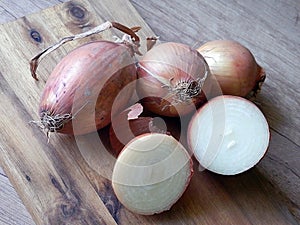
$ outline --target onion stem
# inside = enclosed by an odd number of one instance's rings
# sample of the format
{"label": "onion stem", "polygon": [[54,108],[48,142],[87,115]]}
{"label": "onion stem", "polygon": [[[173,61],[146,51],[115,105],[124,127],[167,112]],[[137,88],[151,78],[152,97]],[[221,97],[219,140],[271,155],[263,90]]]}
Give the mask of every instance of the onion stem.
{"label": "onion stem", "polygon": [[96,34],[102,32],[111,28],[115,28],[129,35],[131,35],[130,36],[132,40],[132,44],[136,47],[135,52],[139,52],[137,50],[139,46],[139,37],[134,33],[140,29],[134,26],[133,30],[119,23],[115,22],[110,22],[108,21],[95,27],[85,32],[81,33],[71,36],[62,38],[62,39],[53,45],[50,46],[39,53],[30,60],[30,69],[32,76],[35,80],[39,80],[38,79],[36,72],[38,66],[40,62],[45,56],[58,48],[64,44],[68,42],[87,37],[91,35]]}

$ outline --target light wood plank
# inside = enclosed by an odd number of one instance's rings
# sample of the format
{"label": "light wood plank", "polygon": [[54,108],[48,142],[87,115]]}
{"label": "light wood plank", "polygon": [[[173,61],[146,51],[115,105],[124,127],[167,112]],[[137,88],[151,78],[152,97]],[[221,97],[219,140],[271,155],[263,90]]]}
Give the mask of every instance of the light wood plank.
{"label": "light wood plank", "polygon": [[[11,224],[17,224],[28,225],[35,224],[32,218],[23,204],[15,190],[12,186],[2,168],[0,166],[0,224],[10,225]],[[11,7],[8,9],[5,1],[1,1],[0,12],[0,23],[5,23],[16,19],[23,16],[27,15],[57,4],[61,2],[66,2],[67,0],[58,1],[54,0],[48,1],[35,1],[31,0],[29,1],[25,0],[17,1],[9,1]],[[19,6],[27,5],[28,2],[36,5],[38,7],[23,7],[24,11],[20,12]]]}
{"label": "light wood plank", "polygon": [[[95,222],[103,224],[115,224],[115,222],[99,197],[84,176],[73,159],[67,152],[72,149],[76,149],[74,145],[70,144],[63,147],[61,144],[70,141],[69,137],[56,147],[59,151],[53,151],[52,147],[45,142],[41,145],[37,143],[38,139],[46,141],[44,134],[34,127],[30,127],[39,133],[31,133],[30,137],[36,140],[28,142],[22,134],[22,130],[30,129],[28,123],[32,118],[26,113],[26,109],[29,105],[25,103],[35,94],[29,93],[28,97],[15,95],[10,89],[2,89],[1,94],[1,100],[4,105],[14,102],[16,103],[10,107],[6,108],[8,115],[16,115],[19,119],[8,117],[1,121],[1,127],[13,120],[19,124],[20,133],[14,132],[15,139],[8,141],[15,126],[8,127],[1,137],[1,156],[3,165],[8,175],[12,178],[12,182],[20,194],[37,224],[59,224],[72,221],[79,224],[89,223],[90,224]],[[3,43],[10,47],[12,42],[8,35],[12,32],[23,37],[23,27],[29,26],[26,20],[25,24],[11,31],[8,24],[6,27],[5,37],[1,36]],[[29,55],[18,62],[27,69]],[[6,78],[3,77],[1,85],[2,88],[12,85],[17,85],[12,83],[8,84]],[[26,156],[23,155],[21,150],[17,143],[21,144],[27,151]],[[24,79],[32,80],[29,74],[27,78],[21,76],[17,83]],[[31,18],[34,21],[45,23],[39,18]],[[33,86],[36,92],[37,85],[34,82],[30,82]],[[68,171],[72,171],[72,175],[69,177]],[[17,48],[22,50],[22,45]],[[65,148],[69,149],[66,151],[62,150]],[[28,152],[35,152],[33,155]],[[26,165],[31,165],[29,169]],[[24,54],[33,54],[29,52]],[[31,169],[36,167],[35,171]],[[22,86],[27,89],[26,85]],[[78,191],[83,189],[84,192]],[[37,102],[36,99],[31,99]],[[52,29],[45,29],[49,31]]]}
{"label": "light wood plank", "polygon": [[[1,63],[1,68],[6,68],[1,75],[1,104],[10,106],[5,109],[6,117],[1,119],[0,126],[4,127],[13,121],[18,124],[18,132],[13,132],[15,126],[7,126],[1,136],[1,161],[2,165],[22,199],[37,224],[60,224],[64,223],[87,224],[115,224],[115,220],[109,212],[101,198],[107,199],[112,193],[112,189],[109,193],[105,188],[101,190],[101,195],[98,195],[92,187],[93,183],[89,182],[72,156],[72,152],[78,152],[75,141],[68,137],[59,136],[51,138],[51,144],[47,144],[47,137],[36,127],[28,125],[28,121],[32,120],[37,113],[36,109],[39,99],[39,95],[51,68],[46,68],[48,64],[44,64],[44,69],[39,83],[34,82],[30,75],[28,68],[28,61],[33,55],[42,50],[45,46],[52,44],[62,37],[81,32],[89,27],[82,28],[76,19],[72,18],[65,10],[75,5],[70,5],[59,6],[54,9],[23,19],[12,24],[5,24],[0,28],[4,30],[0,40],[9,48],[0,50],[11,52],[12,49],[23,49],[26,45],[26,50],[15,55],[8,53]],[[90,26],[94,26],[104,22],[95,17],[94,9],[86,2],[80,2],[81,6],[87,9],[87,19],[91,21]],[[30,31],[34,27],[44,36],[41,46],[34,42],[30,37]],[[27,72],[18,75],[15,80],[8,77],[10,70],[18,71],[17,66],[23,67]],[[56,58],[52,59],[53,66],[58,61],[62,54],[65,54],[66,50],[74,48],[74,44],[62,49]],[[131,26],[137,25],[135,19],[139,20],[139,17],[132,17],[126,22]],[[8,64],[10,57],[20,57],[16,64]],[[26,44],[19,42],[17,47],[14,43],[14,38],[30,43],[31,48]],[[103,16],[107,12],[107,19],[112,9],[104,10],[99,6]],[[25,134],[34,140],[28,142],[23,132],[28,129],[32,131]],[[110,3],[110,7],[120,6],[120,2]],[[133,16],[135,12],[132,6],[127,11]],[[108,183],[102,177],[99,182]],[[18,119],[9,116],[14,114]],[[15,89],[22,87],[23,91]],[[76,42],[77,45],[84,42]],[[13,139],[8,137],[17,136]],[[27,151],[22,151],[21,147]],[[22,76],[27,73],[28,76]]]}
{"label": "light wood plank", "polygon": [[[82,173],[76,166],[73,159],[69,157],[67,151],[63,151],[63,156],[58,152],[54,154],[50,153],[52,147],[46,143],[42,144],[36,140],[43,138],[43,133],[31,133],[30,136],[35,137],[35,141],[28,142],[21,131],[28,129],[28,118],[24,112],[19,112],[21,104],[15,101],[15,105],[6,108],[6,112],[17,116],[17,118],[6,118],[6,121],[13,120],[19,124],[20,133],[16,132],[14,140],[9,141],[13,127],[8,128],[2,134],[0,139],[2,144],[1,151],[3,166],[8,174],[12,179],[12,183],[21,196],[24,203],[26,205],[34,220],[38,224],[59,224],[72,221],[76,223],[91,223],[96,220],[104,224],[115,224],[115,223],[100,199]],[[8,103],[13,95],[9,95],[9,90],[1,90],[1,104],[9,105]],[[22,143],[23,149],[30,149],[34,150],[35,154],[23,154],[17,143]],[[72,171],[74,178],[68,176],[67,171]],[[50,154],[45,154],[41,149],[48,149]],[[1,87],[8,85],[2,82],[5,79],[1,79]],[[26,169],[26,164],[32,166]],[[79,190],[85,190],[84,194]],[[65,159],[63,164],[61,158]],[[49,164],[50,161],[56,164]],[[0,124],[3,126],[3,120]]]}

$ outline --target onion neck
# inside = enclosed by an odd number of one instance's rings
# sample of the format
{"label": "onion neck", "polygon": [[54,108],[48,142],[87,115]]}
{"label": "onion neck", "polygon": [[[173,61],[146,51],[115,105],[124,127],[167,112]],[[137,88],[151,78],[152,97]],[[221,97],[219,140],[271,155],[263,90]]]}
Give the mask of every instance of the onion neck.
{"label": "onion neck", "polygon": [[201,94],[202,89],[205,81],[209,75],[210,71],[207,64],[205,62],[204,64],[205,68],[205,72],[203,76],[203,77],[195,79],[180,80],[176,82],[174,82],[174,77],[168,80],[157,75],[157,74],[153,73],[139,63],[136,63],[136,67],[141,69],[152,76],[153,77],[160,81],[163,85],[160,87],[165,88],[169,91],[169,93],[173,95],[173,101],[175,101],[170,104],[185,103],[191,103],[193,98],[196,97]]}
{"label": "onion neck", "polygon": [[194,98],[200,95],[205,81],[207,79],[209,72],[209,70],[205,70],[205,73],[203,77],[195,80],[194,79],[186,80],[181,80],[178,82],[174,84],[172,81],[174,80],[172,79],[171,78],[169,84],[166,84],[161,87],[167,88],[170,93],[173,94],[174,98],[173,97],[174,102],[171,104],[176,103],[191,103],[193,98]]}
{"label": "onion neck", "polygon": [[176,98],[179,102],[190,102],[192,99],[193,98],[197,96],[201,93],[202,87],[205,79],[196,79],[198,80],[182,81],[177,84],[172,88],[171,87],[171,92],[173,92],[175,94]]}

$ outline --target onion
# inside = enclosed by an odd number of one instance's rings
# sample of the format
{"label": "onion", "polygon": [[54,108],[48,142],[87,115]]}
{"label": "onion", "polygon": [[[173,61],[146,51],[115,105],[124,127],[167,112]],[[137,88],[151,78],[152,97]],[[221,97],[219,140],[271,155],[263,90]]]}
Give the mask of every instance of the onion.
{"label": "onion", "polygon": [[114,156],[118,156],[121,151],[127,143],[128,143],[134,138],[142,134],[149,133],[161,133],[174,136],[178,141],[180,138],[180,123],[179,119],[175,118],[164,118],[153,116],[145,115],[144,117],[143,115],[135,119],[128,120],[126,115],[127,114],[123,112],[112,119],[112,122],[110,126],[109,133],[109,137],[112,150]]}
{"label": "onion", "polygon": [[[123,110],[132,95],[134,90],[128,88],[117,101],[115,99],[119,92],[128,84],[136,79],[136,69],[133,58],[139,39],[130,29],[117,23],[105,23],[98,29],[71,37],[66,40],[73,40],[79,37],[84,37],[111,27],[115,27],[131,35],[131,40],[127,38],[126,43],[116,43],[108,41],[96,41],[85,44],[75,49],[65,56],[56,66],[48,79],[42,94],[39,108],[40,120],[39,125],[48,132],[57,132],[69,134],[83,134],[91,132],[104,127],[110,123],[111,117],[111,110],[113,103],[116,104],[116,112]],[[62,39],[59,43],[50,47],[31,60],[31,68],[33,77],[37,79],[35,72],[37,67],[39,58],[52,51],[64,43],[66,39]]]}
{"label": "onion", "polygon": [[135,213],[146,215],[150,215],[168,210],[175,204],[185,191],[190,181],[193,171],[191,158],[185,148],[175,139],[171,136],[164,134],[151,133],[138,136],[128,143],[118,157],[113,170],[112,179],[112,183],[113,189],[119,201],[128,209]]}
{"label": "onion", "polygon": [[260,88],[266,77],[264,69],[259,65],[257,63],[254,57],[250,51],[246,47],[235,41],[225,40],[217,40],[208,42],[201,46],[197,49],[204,57],[208,64],[212,74],[218,82],[223,95],[234,95],[244,97],[248,97],[255,96],[259,92]]}
{"label": "onion", "polygon": [[139,62],[137,71],[138,73],[137,92],[142,101],[143,104],[146,109],[160,115],[167,116],[172,116],[185,115],[193,111],[198,106],[202,104],[206,101],[205,93],[209,91],[209,87],[205,82],[210,73],[207,63],[201,55],[197,51],[192,49],[188,46],[180,43],[167,42],[155,46],[148,51]]}
{"label": "onion", "polygon": [[245,171],[251,168],[255,165],[262,159],[266,152],[269,144],[270,135],[269,128],[267,121],[263,114],[256,105],[244,98],[236,96],[224,95],[213,98],[200,108],[190,121],[188,129],[188,143],[189,147],[202,167],[219,174],[228,175],[234,175]]}

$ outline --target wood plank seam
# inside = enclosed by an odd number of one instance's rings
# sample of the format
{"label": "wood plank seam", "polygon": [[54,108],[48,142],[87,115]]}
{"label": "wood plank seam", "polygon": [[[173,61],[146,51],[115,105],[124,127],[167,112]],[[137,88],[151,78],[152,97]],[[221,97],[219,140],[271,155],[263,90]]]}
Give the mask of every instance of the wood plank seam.
{"label": "wood plank seam", "polygon": [[270,127],[272,131],[276,132],[276,133],[286,139],[298,148],[300,149],[300,145],[290,138],[285,134],[279,131],[275,128],[274,127]]}

